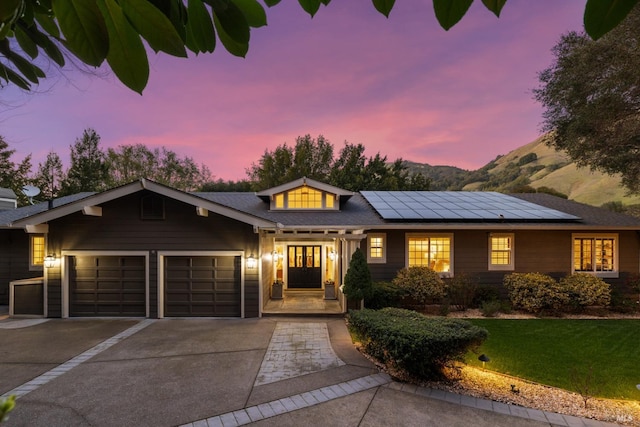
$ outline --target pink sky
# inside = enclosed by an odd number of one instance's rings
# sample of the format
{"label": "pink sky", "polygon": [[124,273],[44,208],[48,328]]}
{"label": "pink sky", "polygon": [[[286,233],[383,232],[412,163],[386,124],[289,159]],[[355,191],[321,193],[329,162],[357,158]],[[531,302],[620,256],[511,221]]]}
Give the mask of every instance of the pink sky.
{"label": "pink sky", "polygon": [[325,7],[312,19],[292,0],[267,10],[269,26],[254,30],[247,59],[235,58],[218,46],[214,54],[182,59],[162,55],[151,56],[151,77],[143,96],[128,90],[110,75],[90,76],[71,68],[42,85],[34,94],[27,95],[11,88],[0,89],[0,133],[15,151],[14,162],[32,152],[34,168],[54,149],[67,164],[70,146],[88,126],[99,132],[103,149],[124,144],[142,143],[151,148],[164,146],[209,167],[215,179],[236,180],[246,178],[245,170],[265,152],[285,143],[294,144],[297,136],[322,134],[334,144],[336,155],[345,141],[364,144],[370,157],[378,152],[392,160],[398,158],[436,165],[449,165],[475,170],[498,156],[534,140],[540,135],[541,108],[532,98],[531,90],[538,85],[537,73],[551,64],[551,49],[563,32],[581,29],[584,0],[512,0],[507,3],[499,20],[477,0],[460,23],[447,32],[437,25],[430,1],[397,3],[389,19],[377,13],[369,1],[336,1]]}

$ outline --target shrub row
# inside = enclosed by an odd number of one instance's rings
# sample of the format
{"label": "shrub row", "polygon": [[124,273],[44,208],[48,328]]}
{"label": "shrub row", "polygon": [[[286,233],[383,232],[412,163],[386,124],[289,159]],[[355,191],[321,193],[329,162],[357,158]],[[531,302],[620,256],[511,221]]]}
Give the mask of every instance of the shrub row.
{"label": "shrub row", "polygon": [[401,369],[413,376],[426,379],[440,379],[443,375],[443,369],[456,361],[461,361],[468,351],[477,347],[487,338],[488,332],[483,328],[475,326],[468,322],[460,319],[428,318],[414,311],[396,308],[386,308],[379,310],[366,309],[349,312],[349,326],[352,333],[361,341],[366,352],[381,362]]}
{"label": "shrub row", "polygon": [[544,310],[562,310],[567,309],[580,310],[592,305],[605,306],[610,305],[611,295],[610,285],[600,278],[589,274],[581,273],[573,274],[557,281],[550,276],[539,273],[513,273],[505,276],[503,282],[509,293],[510,300],[514,307],[533,313],[538,313]]}

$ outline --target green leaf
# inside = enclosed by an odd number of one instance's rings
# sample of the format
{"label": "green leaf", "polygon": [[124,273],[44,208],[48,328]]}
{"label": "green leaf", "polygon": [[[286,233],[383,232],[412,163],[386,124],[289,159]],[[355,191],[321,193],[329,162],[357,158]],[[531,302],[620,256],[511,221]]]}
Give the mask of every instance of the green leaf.
{"label": "green leaf", "polygon": [[0,22],[5,23],[12,21],[15,17],[19,16],[19,12],[22,5],[22,0],[3,0],[0,3]]}
{"label": "green leaf", "polygon": [[638,3],[638,0],[588,0],[585,8],[584,17],[584,25],[586,33],[593,39],[597,40],[619,24]]}
{"label": "green leaf", "polygon": [[33,59],[37,57],[39,53],[38,48],[34,41],[24,32],[20,26],[16,26],[14,30],[16,39],[19,45],[23,51]]}
{"label": "green leaf", "polygon": [[32,64],[27,60],[9,49],[8,40],[1,41],[6,43],[0,43],[0,53],[6,57],[23,75],[25,77],[32,82],[37,84],[39,78],[45,77],[44,72],[38,67]]}
{"label": "green leaf", "polygon": [[121,3],[122,10],[137,32],[148,42],[150,47],[156,51],[162,51],[168,54],[179,57],[185,57],[187,56],[183,41],[180,37],[170,20],[158,9],[146,0],[126,0]]}
{"label": "green leaf", "polygon": [[303,9],[313,17],[317,11],[318,11],[321,4],[321,0],[298,0]]}
{"label": "green leaf", "polygon": [[251,27],[256,28],[268,25],[267,24],[267,17],[264,8],[255,0],[231,0],[241,11],[244,15],[247,22]]}
{"label": "green leaf", "polygon": [[[214,17],[218,19],[219,25],[232,40],[240,44],[248,44],[250,37],[250,27],[242,11],[233,3],[229,0],[205,0],[213,6]],[[221,29],[216,26],[218,31]]]}
{"label": "green leaf", "polygon": [[192,51],[194,46],[198,47],[194,52],[208,52],[210,53],[214,51],[216,42],[214,26],[211,17],[202,0],[189,0],[187,12],[188,13],[187,28],[187,41]]}
{"label": "green leaf", "polygon": [[34,16],[36,20],[40,25],[47,33],[55,38],[60,38],[60,31],[53,17],[47,14],[38,13]]}
{"label": "green leaf", "polygon": [[186,41],[187,10],[187,8],[183,1],[177,0],[149,0],[152,4],[162,12],[171,22],[183,41]]}
{"label": "green leaf", "polygon": [[106,58],[109,47],[109,36],[104,19],[95,1],[75,0],[54,0],[52,6],[65,39],[65,45],[81,60],[88,65],[99,66]]}
{"label": "green leaf", "polygon": [[436,17],[442,27],[446,30],[448,30],[456,24],[466,13],[473,1],[474,0],[433,0],[433,3]]}
{"label": "green leaf", "polygon": [[227,51],[233,55],[239,57],[245,57],[248,51],[248,43],[241,43],[234,40],[227,34],[216,16],[214,14],[214,21],[220,40]]}
{"label": "green leaf", "polygon": [[373,0],[374,5],[377,10],[388,18],[391,11],[394,6],[395,2],[395,0]]}
{"label": "green leaf", "polygon": [[502,9],[506,3],[507,0],[482,0],[482,1],[486,8],[493,12],[497,17],[499,17]]}
{"label": "green leaf", "polygon": [[141,94],[148,81],[149,73],[149,66],[144,46],[139,35],[129,23],[120,7],[115,0],[98,0],[97,2],[104,19],[109,35],[109,50],[106,58],[111,68],[122,83],[131,89]]}
{"label": "green leaf", "polygon": [[21,88],[25,90],[30,90],[30,83],[12,70],[6,67],[0,62],[0,78],[4,79],[5,81],[10,82]]}
{"label": "green leaf", "polygon": [[281,0],[264,0],[265,4],[269,7],[272,7],[280,3]]}
{"label": "green leaf", "polygon": [[29,26],[18,20],[18,24],[23,31],[39,46],[43,49],[48,56],[60,67],[64,66],[65,62],[64,58],[58,47],[50,40],[48,36],[38,30],[35,25]]}

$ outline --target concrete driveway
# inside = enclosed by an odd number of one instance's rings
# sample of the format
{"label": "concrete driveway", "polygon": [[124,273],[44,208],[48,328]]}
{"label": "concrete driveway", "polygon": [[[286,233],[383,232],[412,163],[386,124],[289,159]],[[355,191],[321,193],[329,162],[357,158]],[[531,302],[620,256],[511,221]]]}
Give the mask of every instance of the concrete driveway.
{"label": "concrete driveway", "polygon": [[[0,394],[19,393],[17,407],[10,415],[7,426],[192,426],[239,425],[245,422],[268,426],[313,424],[319,426],[408,426],[515,426],[584,425],[581,420],[561,417],[554,423],[540,411],[513,415],[509,408],[503,413],[489,402],[489,411],[478,408],[487,403],[461,399],[458,395],[435,395],[396,383],[382,374],[353,347],[343,319],[336,318],[292,319],[280,318],[228,320],[199,320],[53,319],[46,322],[16,329],[3,329],[0,321]],[[320,325],[327,331],[329,346],[340,363],[265,382],[265,362],[270,358],[288,367],[286,358],[317,353],[317,348],[296,344],[293,351],[273,353],[277,323]]]}

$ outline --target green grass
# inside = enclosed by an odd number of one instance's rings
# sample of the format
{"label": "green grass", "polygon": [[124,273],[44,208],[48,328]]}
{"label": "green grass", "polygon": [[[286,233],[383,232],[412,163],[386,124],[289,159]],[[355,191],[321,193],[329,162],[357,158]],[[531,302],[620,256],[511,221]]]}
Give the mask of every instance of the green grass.
{"label": "green grass", "polygon": [[[587,320],[541,319],[512,320],[500,319],[472,319],[471,323],[486,328],[489,332],[489,337],[478,351],[487,355],[492,359],[486,365],[486,369],[514,376],[532,381],[573,391],[579,391],[572,379],[572,371],[578,371],[583,379],[592,366],[593,377],[592,384],[598,385],[599,392],[592,393],[597,397],[617,399],[640,400],[640,392],[635,386],[640,383],[640,320]],[[482,366],[477,354],[470,354],[466,358],[468,364],[474,366]]]}

